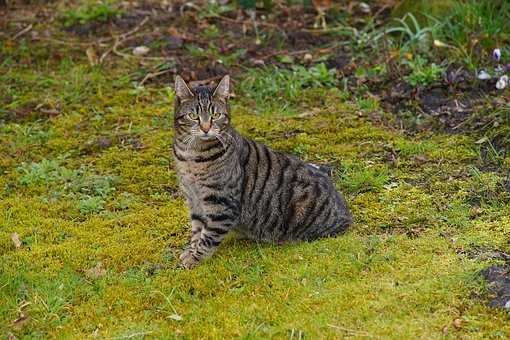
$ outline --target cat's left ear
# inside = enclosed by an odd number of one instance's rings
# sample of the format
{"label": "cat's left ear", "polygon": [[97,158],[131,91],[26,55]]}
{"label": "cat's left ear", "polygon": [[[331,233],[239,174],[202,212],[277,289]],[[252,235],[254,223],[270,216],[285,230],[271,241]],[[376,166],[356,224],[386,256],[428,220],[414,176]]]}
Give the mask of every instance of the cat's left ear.
{"label": "cat's left ear", "polygon": [[182,77],[178,75],[176,75],[175,80],[175,90],[177,97],[181,100],[191,99],[194,96],[192,92]]}
{"label": "cat's left ear", "polygon": [[230,94],[230,79],[229,75],[225,75],[221,80],[214,91],[213,96],[214,97],[223,101],[225,101],[229,98]]}

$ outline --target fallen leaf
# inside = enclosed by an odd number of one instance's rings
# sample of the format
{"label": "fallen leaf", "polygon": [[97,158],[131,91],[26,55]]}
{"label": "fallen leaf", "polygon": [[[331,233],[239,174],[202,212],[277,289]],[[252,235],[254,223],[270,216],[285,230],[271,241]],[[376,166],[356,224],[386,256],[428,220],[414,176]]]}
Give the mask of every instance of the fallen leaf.
{"label": "fallen leaf", "polygon": [[85,271],[86,276],[92,279],[96,279],[101,277],[105,275],[106,273],[106,269],[103,268],[102,263],[103,262],[98,262],[94,267],[89,269]]}
{"label": "fallen leaf", "polygon": [[22,244],[19,238],[19,235],[15,232],[11,234],[11,239],[14,244],[14,245],[16,249],[20,249]]}
{"label": "fallen leaf", "polygon": [[99,63],[99,59],[95,50],[94,47],[91,46],[86,49],[86,53],[90,65],[93,66],[97,65]]}
{"label": "fallen leaf", "polygon": [[482,137],[482,138],[476,141],[475,140],[475,144],[482,144],[488,141],[489,139],[486,137]]}
{"label": "fallen leaf", "polygon": [[313,61],[313,57],[312,54],[308,53],[306,53],[303,58],[303,59],[305,63],[309,63]]}
{"label": "fallen leaf", "polygon": [[453,325],[456,329],[460,329],[462,325],[462,320],[458,318],[457,318],[453,320]]}
{"label": "fallen leaf", "polygon": [[264,60],[260,59],[250,59],[251,63],[255,66],[265,66],[265,64]]}

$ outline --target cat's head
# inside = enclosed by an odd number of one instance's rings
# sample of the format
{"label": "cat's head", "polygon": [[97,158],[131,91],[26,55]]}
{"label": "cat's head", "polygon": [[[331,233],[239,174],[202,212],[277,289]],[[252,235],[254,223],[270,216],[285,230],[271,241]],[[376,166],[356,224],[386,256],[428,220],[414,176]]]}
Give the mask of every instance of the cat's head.
{"label": "cat's head", "polygon": [[177,75],[175,79],[175,88],[176,96],[175,103],[174,124],[179,133],[185,133],[203,140],[209,140],[217,138],[221,138],[221,134],[229,125],[230,121],[228,103],[227,103],[230,91],[230,80],[228,75],[224,76],[216,87],[212,88],[205,86],[199,86],[192,88],[187,85],[183,78]]}

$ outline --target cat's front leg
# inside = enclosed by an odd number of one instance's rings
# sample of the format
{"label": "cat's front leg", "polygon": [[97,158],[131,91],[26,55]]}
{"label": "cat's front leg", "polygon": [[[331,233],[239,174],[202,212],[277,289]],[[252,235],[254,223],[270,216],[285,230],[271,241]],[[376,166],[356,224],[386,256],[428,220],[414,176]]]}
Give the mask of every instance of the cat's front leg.
{"label": "cat's front leg", "polygon": [[[206,223],[202,224],[202,228],[197,238],[192,237],[192,242],[190,242],[190,246],[184,251],[180,258],[182,267],[190,269],[195,266],[204,259],[212,255],[226,235],[230,230],[233,223],[229,221],[224,220],[223,214],[216,215],[212,215],[208,216]],[[221,219],[219,221],[215,219]]]}
{"label": "cat's front leg", "polygon": [[190,217],[191,221],[191,233],[189,243],[180,256],[180,260],[182,265],[187,268],[190,267],[193,262],[198,262],[197,256],[194,254],[203,229],[206,224],[206,221],[200,214],[192,213]]}

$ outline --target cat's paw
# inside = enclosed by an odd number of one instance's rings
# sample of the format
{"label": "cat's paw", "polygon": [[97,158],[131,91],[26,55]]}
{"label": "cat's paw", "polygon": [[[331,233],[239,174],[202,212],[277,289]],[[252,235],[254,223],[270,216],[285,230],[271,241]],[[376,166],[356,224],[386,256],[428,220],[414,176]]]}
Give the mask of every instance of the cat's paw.
{"label": "cat's paw", "polygon": [[197,265],[200,261],[191,249],[187,248],[180,256],[180,258],[181,266],[186,269],[190,269]]}

